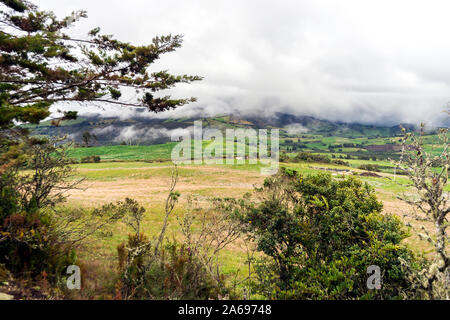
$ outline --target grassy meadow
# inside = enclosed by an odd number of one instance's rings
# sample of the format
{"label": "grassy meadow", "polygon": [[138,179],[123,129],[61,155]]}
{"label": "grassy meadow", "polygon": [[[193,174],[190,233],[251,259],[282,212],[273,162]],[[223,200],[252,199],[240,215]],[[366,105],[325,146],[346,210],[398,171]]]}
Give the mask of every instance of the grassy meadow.
{"label": "grassy meadow", "polygon": [[[159,159],[168,154],[170,145],[160,146],[122,146],[75,149],[73,154],[82,157],[91,154],[101,155],[102,163],[93,163],[73,164],[78,176],[85,179],[78,190],[71,190],[68,195],[68,202],[65,206],[91,208],[130,197],[138,201],[147,210],[143,229],[149,236],[157,236],[163,223],[164,211],[164,202],[167,196],[173,165],[171,161],[149,161],[151,150],[159,152],[155,158]],[[168,239],[181,237],[178,219],[188,208],[188,199],[192,198],[207,207],[210,199],[216,197],[233,197],[238,198],[251,191],[254,187],[262,184],[265,178],[260,172],[261,165],[196,165],[192,164],[178,166],[179,181],[175,189],[181,193],[179,202],[169,220]],[[106,232],[99,233],[86,244],[79,254],[87,269],[92,265],[96,271],[99,266],[104,269],[104,278],[117,267],[117,246],[127,239],[127,234],[131,231],[122,223],[117,223]],[[359,177],[374,187],[380,200],[384,202],[384,212],[398,215],[406,222],[416,223],[403,216],[412,209],[396,197],[401,194],[409,194],[408,180],[403,176],[395,176],[390,173],[380,172],[377,177],[361,176]],[[240,240],[222,251],[220,258],[223,272],[228,276],[229,281],[237,281],[244,278],[248,272],[246,264],[248,254],[244,241]],[[351,167],[341,165],[303,162],[297,163],[281,163],[280,166],[292,168],[304,174],[309,174],[332,169],[342,171],[329,171],[336,177],[342,177],[346,170],[350,170],[356,175],[365,171],[354,168],[363,163],[381,163],[376,161],[351,160]],[[413,236],[406,240],[416,251],[426,253],[430,251],[430,246]],[[97,275],[90,275],[87,271],[88,285],[94,288],[105,280]],[[142,161],[131,161],[135,159]]]}

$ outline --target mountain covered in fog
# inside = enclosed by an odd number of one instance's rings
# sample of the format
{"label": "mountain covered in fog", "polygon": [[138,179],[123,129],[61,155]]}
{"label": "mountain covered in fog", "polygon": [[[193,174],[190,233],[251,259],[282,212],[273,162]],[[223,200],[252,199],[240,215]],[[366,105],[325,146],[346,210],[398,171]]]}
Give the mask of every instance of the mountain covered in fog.
{"label": "mountain covered in fog", "polygon": [[[170,141],[172,135],[179,135],[187,130],[192,131],[194,122],[201,120],[204,128],[216,128],[222,130],[235,128],[246,128],[263,129],[280,128],[280,136],[301,136],[307,134],[318,134],[328,136],[359,137],[384,137],[397,135],[401,132],[400,125],[392,126],[380,126],[355,123],[335,122],[315,118],[311,116],[298,116],[282,113],[278,113],[271,117],[266,117],[231,115],[227,115],[209,118],[202,118],[198,117],[190,118],[166,119],[143,117],[129,119],[111,118],[97,116],[81,117],[75,120],[61,122],[61,126],[53,126],[50,121],[44,122],[37,126],[33,125],[27,125],[34,135],[55,136],[66,136],[73,141],[80,142],[84,133],[88,132],[96,138],[96,144],[105,145],[129,143],[152,144],[164,143]],[[412,125],[403,124],[406,128],[413,129]]]}

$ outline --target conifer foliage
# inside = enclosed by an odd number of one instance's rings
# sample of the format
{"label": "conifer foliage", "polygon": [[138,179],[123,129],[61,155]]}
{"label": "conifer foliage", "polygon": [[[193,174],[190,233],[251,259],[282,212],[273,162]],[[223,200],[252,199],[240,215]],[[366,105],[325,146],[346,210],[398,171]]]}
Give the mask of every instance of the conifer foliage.
{"label": "conifer foliage", "polygon": [[[148,67],[158,59],[162,54],[172,52],[181,46],[183,36],[177,35],[155,37],[149,45],[137,46],[117,40],[113,36],[101,34],[99,27],[91,30],[84,39],[72,38],[68,32],[70,27],[79,20],[87,17],[86,11],[77,11],[62,19],[58,19],[52,12],[40,11],[37,6],[27,1],[17,0],[0,0],[0,126],[4,128],[13,126],[15,121],[36,123],[49,116],[49,106],[55,103],[64,101],[85,103],[94,101],[133,107],[144,107],[153,112],[166,111],[196,100],[193,98],[174,99],[169,96],[154,95],[159,91],[172,88],[179,83],[189,83],[202,79],[198,76],[182,75],[173,75],[165,71],[149,72]],[[71,119],[77,116],[75,112],[66,112],[62,119]],[[127,90],[134,93],[134,99],[124,98],[124,93]]]}

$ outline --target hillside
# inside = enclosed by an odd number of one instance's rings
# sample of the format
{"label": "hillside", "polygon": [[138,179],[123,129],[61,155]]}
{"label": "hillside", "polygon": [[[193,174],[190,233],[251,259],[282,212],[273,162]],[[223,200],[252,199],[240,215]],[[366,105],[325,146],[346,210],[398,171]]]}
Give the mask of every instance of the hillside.
{"label": "hillside", "polygon": [[[203,120],[203,128],[216,128],[223,130],[230,128],[246,128],[263,129],[277,128],[281,129],[280,136],[285,137],[291,136],[300,137],[306,135],[335,136],[349,138],[368,138],[372,139],[384,137],[391,137],[400,134],[400,125],[389,127],[351,123],[335,122],[319,119],[309,116],[298,116],[281,113],[277,113],[274,117],[237,116],[223,116],[208,118],[194,118],[162,119],[143,117],[128,119],[97,117],[81,117],[76,120],[62,122],[59,127],[53,126],[49,120],[37,126],[33,125],[27,125],[35,135],[54,136],[67,136],[76,142],[81,143],[83,133],[88,132],[96,137],[95,145],[141,144],[146,145],[159,144],[169,142],[174,130],[182,130],[193,126],[195,120]],[[403,125],[412,130],[412,125]]]}

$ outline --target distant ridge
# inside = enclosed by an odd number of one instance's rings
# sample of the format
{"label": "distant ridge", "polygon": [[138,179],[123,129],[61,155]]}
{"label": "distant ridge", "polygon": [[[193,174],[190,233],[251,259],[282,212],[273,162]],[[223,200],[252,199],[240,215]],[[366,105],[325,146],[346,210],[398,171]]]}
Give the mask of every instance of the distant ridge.
{"label": "distant ridge", "polygon": [[[327,136],[358,137],[387,137],[401,134],[400,124],[395,126],[382,126],[340,122],[318,119],[311,116],[301,116],[284,113],[276,113],[270,117],[241,115],[235,114],[204,118],[199,117],[166,119],[142,117],[129,119],[111,118],[96,116],[80,117],[76,120],[62,122],[59,127],[53,126],[50,121],[44,122],[39,125],[26,125],[34,135],[55,136],[66,136],[75,141],[80,142],[82,133],[88,132],[96,136],[98,145],[122,144],[132,140],[137,141],[141,144],[151,144],[164,143],[170,141],[170,137],[174,130],[186,130],[193,126],[195,120],[203,120],[203,127],[216,128],[222,130],[229,128],[247,128],[262,129],[279,128],[282,136],[294,135],[299,136],[306,133],[311,134],[319,134]],[[415,130],[415,126],[408,124],[402,124],[409,130]]]}

